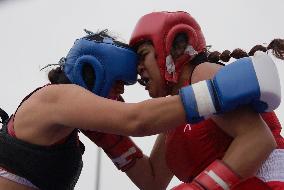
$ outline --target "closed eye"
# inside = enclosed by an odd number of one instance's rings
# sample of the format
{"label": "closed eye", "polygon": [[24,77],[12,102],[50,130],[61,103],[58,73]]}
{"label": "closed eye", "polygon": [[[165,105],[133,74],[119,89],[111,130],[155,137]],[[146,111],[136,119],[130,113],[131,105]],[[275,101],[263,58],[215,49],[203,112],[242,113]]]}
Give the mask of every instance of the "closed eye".
{"label": "closed eye", "polygon": [[145,56],[148,54],[144,51],[143,51],[138,54],[139,58],[139,61],[144,61],[145,60]]}
{"label": "closed eye", "polygon": [[149,52],[150,51],[148,51],[144,49],[145,50],[140,51],[138,54],[139,57],[139,61],[144,61],[145,59],[145,58]]}
{"label": "closed eye", "polygon": [[145,55],[141,54],[139,54],[138,57],[139,62],[146,60],[145,59]]}

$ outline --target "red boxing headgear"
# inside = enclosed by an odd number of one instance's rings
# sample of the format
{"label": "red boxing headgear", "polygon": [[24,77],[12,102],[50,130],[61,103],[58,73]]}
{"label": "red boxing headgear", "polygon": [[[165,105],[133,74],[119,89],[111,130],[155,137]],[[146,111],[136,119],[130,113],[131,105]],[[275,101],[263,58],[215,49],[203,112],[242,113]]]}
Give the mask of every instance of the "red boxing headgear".
{"label": "red boxing headgear", "polygon": [[155,49],[157,56],[157,60],[160,70],[162,76],[168,81],[177,82],[177,78],[176,67],[178,67],[178,60],[174,64],[171,57],[170,52],[173,42],[175,38],[178,33],[185,33],[188,37],[189,41],[188,47],[185,51],[185,53],[189,59],[195,55],[203,51],[206,47],[206,43],[203,34],[199,25],[191,15],[185,12],[181,11],[175,12],[155,12],[145,15],[140,19],[136,25],[131,37],[129,45],[133,47],[145,41],[151,41]]}

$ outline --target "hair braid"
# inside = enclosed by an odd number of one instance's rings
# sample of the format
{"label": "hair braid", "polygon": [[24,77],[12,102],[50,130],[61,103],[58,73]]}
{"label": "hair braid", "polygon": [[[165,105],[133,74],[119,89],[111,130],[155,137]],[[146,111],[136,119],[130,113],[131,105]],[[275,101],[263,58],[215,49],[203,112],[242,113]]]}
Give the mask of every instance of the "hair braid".
{"label": "hair braid", "polygon": [[239,59],[244,57],[253,56],[256,51],[260,51],[267,52],[268,50],[272,50],[273,55],[278,58],[284,60],[284,40],[282,39],[275,39],[271,41],[267,47],[266,47],[262,45],[255,45],[248,53],[242,49],[238,48],[234,50],[231,52],[228,50],[226,50],[221,53],[217,51],[209,52],[208,59],[208,61],[214,63],[218,63],[220,60],[224,62],[228,62],[230,59],[232,57],[236,59]]}

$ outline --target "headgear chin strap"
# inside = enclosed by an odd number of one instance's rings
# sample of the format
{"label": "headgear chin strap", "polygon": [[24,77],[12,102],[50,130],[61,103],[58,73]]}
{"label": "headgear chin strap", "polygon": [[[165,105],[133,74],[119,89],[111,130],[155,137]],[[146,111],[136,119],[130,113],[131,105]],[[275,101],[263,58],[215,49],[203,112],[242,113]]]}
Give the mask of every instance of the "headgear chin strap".
{"label": "headgear chin strap", "polygon": [[159,66],[161,74],[165,79],[167,81],[173,82],[177,82],[179,73],[179,68],[181,67],[180,60],[177,61],[180,63],[174,62],[170,54],[171,49],[175,38],[177,34],[182,33],[186,34],[189,40],[188,45],[184,53],[188,58],[188,60],[192,59],[199,53],[203,51],[206,47],[206,43],[203,34],[199,25],[191,15],[185,12],[180,11],[176,12],[155,12],[142,16],[136,25],[131,37],[130,41],[130,45],[134,47],[144,41],[151,41],[155,49],[157,57],[157,62]]}
{"label": "headgear chin strap", "polygon": [[63,65],[65,74],[72,83],[76,84],[88,89],[86,84],[83,78],[83,66],[87,64],[91,65],[95,73],[94,83],[94,87],[91,91],[97,95],[104,97],[107,97],[114,82],[119,80],[124,81],[126,85],[131,85],[137,82],[137,54],[132,50],[117,44],[110,38],[104,38],[100,41],[91,40],[85,37],[80,39],[76,40],[73,46],[70,50],[66,58],[65,64]]}

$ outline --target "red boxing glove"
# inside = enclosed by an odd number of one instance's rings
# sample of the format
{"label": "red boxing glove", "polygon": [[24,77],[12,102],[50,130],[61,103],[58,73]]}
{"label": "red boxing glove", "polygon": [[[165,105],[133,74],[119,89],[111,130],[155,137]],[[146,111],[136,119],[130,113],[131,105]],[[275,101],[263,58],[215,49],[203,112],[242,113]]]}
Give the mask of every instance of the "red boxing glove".
{"label": "red boxing glove", "polygon": [[94,131],[86,131],[82,130],[83,135],[84,134],[98,146],[101,147],[108,156],[113,162],[116,166],[119,169],[124,172],[135,164],[136,160],[143,157],[143,153],[142,152],[135,144],[131,139],[130,137],[112,134],[108,134]]}
{"label": "red boxing glove", "polygon": [[224,162],[220,160],[217,160],[212,163],[194,179],[192,183],[188,184],[182,184],[176,187],[175,186],[175,190],[229,190],[240,182],[241,180],[240,176],[239,176],[227,166]]}
{"label": "red boxing glove", "polygon": [[271,190],[274,189],[270,187],[264,182],[258,178],[256,177],[251,177],[235,186],[234,186],[233,190]]}
{"label": "red boxing glove", "polygon": [[271,188],[265,183],[259,179],[255,177],[253,177],[241,182],[240,180],[241,178],[229,168],[226,164],[219,160],[216,160],[210,165],[194,179],[192,183],[188,184],[184,183],[177,186],[172,189],[173,190],[232,190],[230,189],[237,190],[271,190]]}
{"label": "red boxing glove", "polygon": [[193,182],[189,184],[183,183],[171,189],[172,190],[205,190],[205,189],[195,182],[193,180]]}
{"label": "red boxing glove", "polygon": [[217,160],[212,163],[202,172],[194,179],[195,182],[199,184],[207,190],[230,190],[233,186],[237,184],[241,181],[241,177],[229,168],[224,162],[220,160]]}

